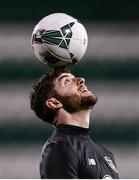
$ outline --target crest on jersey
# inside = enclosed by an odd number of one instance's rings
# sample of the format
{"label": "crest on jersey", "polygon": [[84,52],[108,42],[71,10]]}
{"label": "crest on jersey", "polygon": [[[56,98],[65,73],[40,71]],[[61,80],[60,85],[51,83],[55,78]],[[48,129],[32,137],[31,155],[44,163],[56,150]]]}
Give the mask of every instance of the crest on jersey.
{"label": "crest on jersey", "polygon": [[112,160],[107,156],[104,157],[104,158],[108,164],[111,168],[112,169],[117,173],[118,173],[118,171]]}

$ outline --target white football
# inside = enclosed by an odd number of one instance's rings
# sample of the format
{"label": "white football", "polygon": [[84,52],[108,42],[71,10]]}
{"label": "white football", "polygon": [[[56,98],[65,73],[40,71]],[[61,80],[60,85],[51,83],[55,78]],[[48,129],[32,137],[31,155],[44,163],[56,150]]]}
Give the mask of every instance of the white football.
{"label": "white football", "polygon": [[76,19],[64,13],[55,13],[45,17],[41,20],[38,23],[35,27],[32,34],[31,40],[32,46],[36,56],[42,63],[47,64],[51,67],[59,67],[72,65],[80,61],[81,59],[84,55],[86,51],[88,43],[88,38],[86,30],[84,26]]}

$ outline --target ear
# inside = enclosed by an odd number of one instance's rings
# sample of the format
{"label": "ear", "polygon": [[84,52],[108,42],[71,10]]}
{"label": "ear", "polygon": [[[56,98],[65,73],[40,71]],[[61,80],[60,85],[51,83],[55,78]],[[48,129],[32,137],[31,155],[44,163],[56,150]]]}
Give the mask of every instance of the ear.
{"label": "ear", "polygon": [[55,98],[51,98],[47,100],[46,101],[46,106],[53,109],[57,109],[63,107],[62,103],[60,102]]}

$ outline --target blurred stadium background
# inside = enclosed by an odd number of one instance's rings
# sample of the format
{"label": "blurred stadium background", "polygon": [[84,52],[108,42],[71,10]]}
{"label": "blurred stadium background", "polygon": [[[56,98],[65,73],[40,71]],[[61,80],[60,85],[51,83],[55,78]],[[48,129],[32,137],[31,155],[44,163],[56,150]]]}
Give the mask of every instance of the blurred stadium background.
{"label": "blurred stadium background", "polygon": [[75,0],[65,1],[29,0],[30,1],[16,0],[8,1],[1,0],[0,11],[0,178],[39,178],[39,164],[41,148],[48,137],[52,133],[53,128],[37,119],[30,109],[29,100],[29,93],[35,81],[48,70],[45,66],[41,65],[34,55],[30,43],[30,39],[33,28],[41,18],[51,13],[60,12],[64,12],[78,18],[85,26],[88,32],[89,42],[87,53],[81,62],[72,68],[72,72],[80,76],[84,75],[90,88],[98,95],[99,99],[92,114],[91,119],[92,136],[97,142],[101,143],[108,148],[114,153],[119,171],[120,178],[139,178],[139,85],[139,7],[139,1],[135,0],[108,0],[104,1],[100,0],[89,0],[83,1]]}

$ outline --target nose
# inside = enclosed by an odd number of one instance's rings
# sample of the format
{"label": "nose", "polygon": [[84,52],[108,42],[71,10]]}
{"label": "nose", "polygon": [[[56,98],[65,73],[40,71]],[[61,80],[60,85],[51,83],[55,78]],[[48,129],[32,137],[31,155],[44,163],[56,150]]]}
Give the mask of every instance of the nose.
{"label": "nose", "polygon": [[77,77],[79,78],[76,78],[77,85],[80,85],[85,84],[85,79],[81,77]]}

